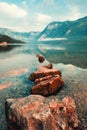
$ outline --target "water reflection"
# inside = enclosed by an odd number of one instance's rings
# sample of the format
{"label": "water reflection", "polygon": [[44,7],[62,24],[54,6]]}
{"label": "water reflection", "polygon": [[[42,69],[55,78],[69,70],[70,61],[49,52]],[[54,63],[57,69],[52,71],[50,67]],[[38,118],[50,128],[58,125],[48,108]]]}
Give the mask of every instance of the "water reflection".
{"label": "water reflection", "polygon": [[[0,85],[1,83],[0,89],[1,87],[0,96],[0,117],[1,115],[0,122],[0,128],[4,130],[8,129],[7,128],[6,126],[5,113],[5,107],[4,107],[6,99],[10,98],[14,98],[23,97],[30,95],[31,91],[31,86],[32,88],[33,84],[32,82],[28,80],[28,75],[29,77],[30,73],[35,71],[37,67],[41,65],[48,64],[48,62],[52,62],[53,63],[53,67],[61,71],[63,76],[64,82],[66,86],[64,86],[64,87],[60,93],[58,93],[60,97],[66,96],[71,94],[71,95],[75,93],[84,91],[86,90],[87,82],[87,69],[82,69],[75,66],[78,66],[83,68],[87,68],[87,59],[86,61],[87,53],[87,43],[81,42],[75,42],[67,41],[69,42],[61,41],[50,41],[46,42],[40,42],[30,43],[22,45],[9,45],[5,47],[0,47]],[[39,53],[40,53],[44,55],[46,59],[44,64],[40,64],[37,59],[35,55]],[[66,64],[68,65],[63,65]]]}
{"label": "water reflection", "polygon": [[[20,54],[20,58],[24,53],[25,57],[27,57],[28,54],[30,59],[31,59],[30,57],[35,55],[39,53],[40,53],[45,56],[45,57],[48,62],[55,63],[74,64],[73,65],[83,68],[87,68],[87,59],[86,61],[87,53],[87,45],[86,41],[46,41],[42,42],[34,42],[23,44],[17,44],[19,43],[12,45],[14,44],[9,44],[9,45],[4,47],[0,47],[0,59],[4,59],[12,57],[16,55],[17,58]],[[29,63],[29,59],[28,60],[26,63],[27,64]],[[23,60],[21,57],[19,60]],[[17,62],[16,62],[16,66],[17,66]],[[32,61],[30,61],[30,62],[34,62]],[[15,60],[16,61],[16,58]]]}
{"label": "water reflection", "polygon": [[0,52],[6,52],[10,51],[15,48],[18,47],[22,46],[20,45],[18,45],[14,44],[16,45],[10,44],[6,45],[8,46],[0,46]]}
{"label": "water reflection", "polygon": [[47,44],[45,43],[43,44],[38,46],[38,47],[43,55],[44,55],[49,62],[54,63],[61,63],[68,64],[72,64],[79,67],[83,68],[87,68],[87,59],[86,61],[87,53],[87,43],[77,42],[76,41],[74,42],[69,41],[65,42],[61,42],[55,41],[57,42],[51,41],[52,42]]}

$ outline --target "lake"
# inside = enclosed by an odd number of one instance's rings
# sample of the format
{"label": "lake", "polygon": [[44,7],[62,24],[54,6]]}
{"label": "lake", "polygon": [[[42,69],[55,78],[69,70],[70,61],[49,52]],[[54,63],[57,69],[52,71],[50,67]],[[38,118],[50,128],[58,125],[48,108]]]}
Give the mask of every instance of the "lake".
{"label": "lake", "polygon": [[[72,92],[71,96],[74,92],[78,92],[78,90],[81,92],[83,92],[85,88],[86,85],[87,87],[87,58],[86,60],[87,54],[87,43],[83,41],[68,41],[64,40],[66,41],[46,41],[40,42],[42,41],[36,42],[32,42],[25,44],[9,44],[8,46],[4,47],[0,47],[0,88],[1,86],[0,93],[0,117],[1,115],[0,124],[0,130],[6,130],[7,128],[5,116],[5,113],[4,104],[7,98],[15,98],[28,96],[31,92],[31,88],[33,84],[32,82],[28,80],[29,74],[36,70],[36,68],[42,65],[47,65],[48,63],[52,63],[54,68],[61,70],[63,77],[65,83],[67,87],[65,93],[61,95],[62,91],[58,94],[61,98],[65,95],[67,95],[71,92]],[[37,54],[41,54],[46,58],[44,63],[39,63],[37,58],[36,56]],[[72,90],[71,86],[74,86]],[[76,88],[74,87],[77,86]]]}

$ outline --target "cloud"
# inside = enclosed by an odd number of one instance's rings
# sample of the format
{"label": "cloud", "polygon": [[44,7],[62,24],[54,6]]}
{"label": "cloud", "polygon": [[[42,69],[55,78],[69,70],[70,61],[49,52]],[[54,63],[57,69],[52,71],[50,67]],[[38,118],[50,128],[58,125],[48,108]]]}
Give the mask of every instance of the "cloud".
{"label": "cloud", "polygon": [[[83,15],[87,12],[85,11],[87,10],[85,6],[85,10],[83,5],[82,7],[78,4],[80,3],[76,3],[71,0],[37,0],[21,0],[23,1],[18,0],[21,2],[15,2],[17,5],[9,3],[4,2],[0,2],[0,26],[5,27],[6,27],[19,31],[40,31],[44,29],[50,22],[54,21],[58,21],[73,20],[80,18],[78,17],[83,17]],[[18,4],[19,5],[21,6],[19,8]],[[77,0],[78,1],[80,0]]]}
{"label": "cloud", "polygon": [[46,23],[51,21],[53,19],[49,16],[44,14],[38,13],[37,16],[37,22]]}
{"label": "cloud", "polygon": [[54,16],[54,18],[56,21],[60,21],[73,20],[80,19],[78,18],[83,17],[83,14],[82,14],[78,5],[71,5],[69,2],[66,7],[66,11],[65,8],[63,11],[62,9],[62,13],[60,10],[60,14],[57,16],[58,15]]}
{"label": "cloud", "polygon": [[5,2],[0,2],[0,16],[3,15],[7,17],[7,16],[10,17],[20,18],[25,17],[27,13],[25,13],[27,12],[16,5],[14,4],[9,4]]}
{"label": "cloud", "polygon": [[78,6],[72,6],[74,7],[70,6],[69,8],[70,12],[69,14],[71,14],[70,19],[71,20],[75,20],[79,18],[79,16],[80,18],[82,14],[81,13]]}
{"label": "cloud", "polygon": [[22,1],[22,3],[24,6],[27,5],[27,1]]}
{"label": "cloud", "polygon": [[18,6],[14,4],[9,4],[5,2],[0,2],[0,27],[8,28],[11,29],[19,31],[25,31],[25,28],[27,31],[27,27],[26,29],[25,26],[27,23],[26,19],[27,17],[27,11],[26,11],[22,8],[21,8]]}

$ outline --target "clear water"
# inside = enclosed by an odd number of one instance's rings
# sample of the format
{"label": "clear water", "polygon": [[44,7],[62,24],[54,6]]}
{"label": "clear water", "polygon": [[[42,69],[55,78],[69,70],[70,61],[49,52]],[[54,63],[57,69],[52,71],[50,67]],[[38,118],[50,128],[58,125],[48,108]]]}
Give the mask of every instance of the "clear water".
{"label": "clear water", "polygon": [[[15,97],[15,98],[28,96],[30,94],[33,83],[32,82],[28,80],[28,76],[29,76],[31,72],[35,71],[37,67],[38,67],[41,65],[45,65],[49,63],[52,63],[54,68],[56,68],[62,71],[63,78],[66,85],[68,86],[65,92],[65,94],[68,94],[71,90],[74,94],[74,91],[83,91],[84,87],[81,86],[87,86],[87,42],[77,41],[72,42],[72,41],[46,41],[44,42],[33,42],[25,44],[20,45],[16,44],[13,47],[13,44],[10,44],[6,47],[0,47],[0,84],[10,83],[10,86],[7,88],[0,90],[0,113],[1,117],[0,122],[0,130],[6,130],[7,126],[6,127],[5,113],[4,108],[4,104],[7,98],[11,98]],[[44,63],[39,63],[37,58],[36,55],[37,53],[44,55],[46,59]],[[74,86],[73,89],[70,87]],[[58,94],[61,95],[61,94],[62,93]],[[76,85],[76,89],[75,87]]]}
{"label": "clear water", "polygon": [[[51,63],[53,64],[55,68],[60,69],[66,70],[67,66],[67,65],[71,65],[78,70],[79,68],[83,70],[87,68],[87,59],[86,61],[87,53],[87,43],[66,41],[46,41],[44,42],[33,42],[25,44],[20,45],[16,44],[10,44],[6,47],[1,47],[0,50],[0,83],[3,84],[1,83],[11,82],[12,86],[26,86],[30,84],[32,84],[28,79],[29,74],[35,70],[38,66],[45,64]],[[39,63],[37,58],[36,56],[38,53],[44,55],[46,59],[44,63],[42,64]]]}

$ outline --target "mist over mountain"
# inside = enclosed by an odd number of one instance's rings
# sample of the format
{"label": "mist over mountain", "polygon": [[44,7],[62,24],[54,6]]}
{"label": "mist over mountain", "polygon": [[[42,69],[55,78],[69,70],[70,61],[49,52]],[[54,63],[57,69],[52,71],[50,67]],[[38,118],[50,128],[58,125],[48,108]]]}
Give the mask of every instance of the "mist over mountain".
{"label": "mist over mountain", "polygon": [[[37,36],[39,33],[40,32],[16,32],[6,28],[0,28],[0,39],[2,38],[3,40],[2,41],[5,40],[6,38],[6,36],[12,39],[15,39],[15,41],[13,40],[14,43],[17,39],[18,40],[24,42],[28,42],[30,40],[35,40]],[[5,39],[4,38],[5,36]],[[6,41],[7,41],[8,40],[6,40]],[[0,41],[1,41],[1,40],[0,40]]]}
{"label": "mist over mountain", "polygon": [[4,28],[0,28],[0,41],[3,41],[1,42],[5,41],[5,39],[8,43],[8,39],[7,41],[6,39],[6,37],[9,37],[11,42],[15,42],[19,41],[24,42],[28,42],[32,40],[41,40],[48,39],[63,38],[72,39],[87,38],[87,16],[85,17],[84,17],[74,21],[66,21],[60,22],[58,21],[49,23],[46,27],[42,32],[19,32],[11,31],[10,29]]}

